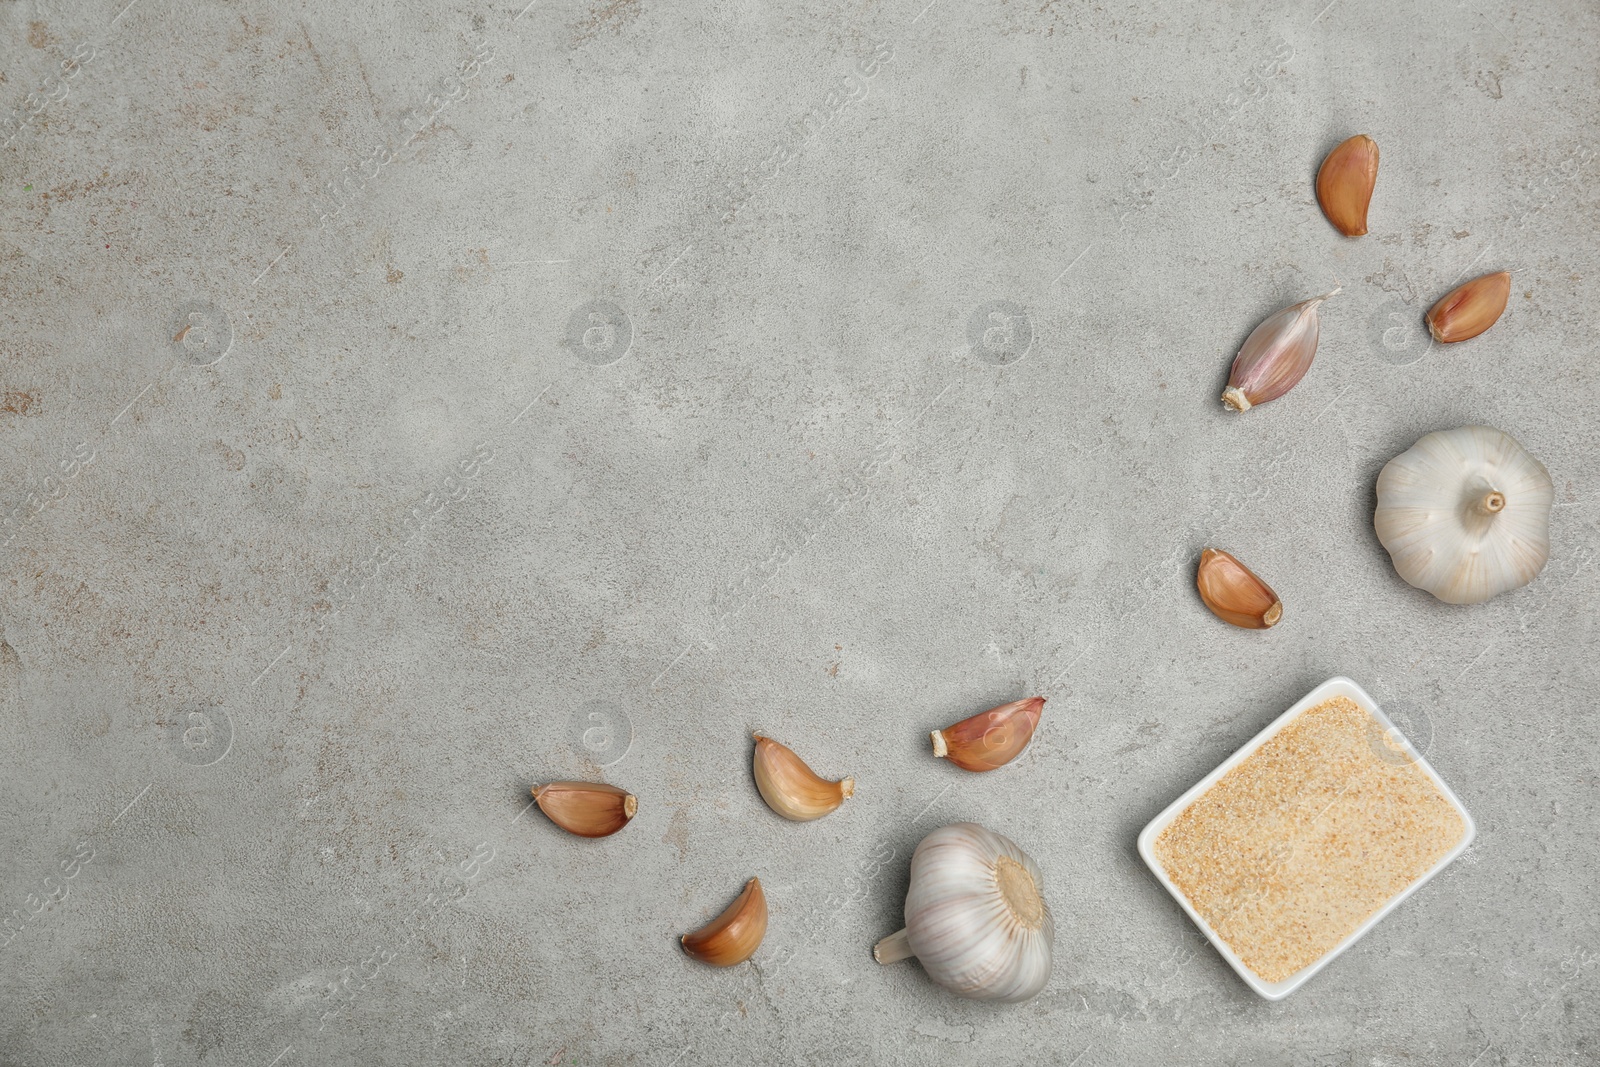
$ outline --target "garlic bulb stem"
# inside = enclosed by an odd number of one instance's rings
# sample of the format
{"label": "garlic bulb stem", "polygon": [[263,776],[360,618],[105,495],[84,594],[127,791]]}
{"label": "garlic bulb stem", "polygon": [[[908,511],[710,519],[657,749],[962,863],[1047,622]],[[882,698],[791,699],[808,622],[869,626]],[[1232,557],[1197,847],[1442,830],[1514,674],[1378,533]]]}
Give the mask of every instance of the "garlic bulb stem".
{"label": "garlic bulb stem", "polygon": [[911,947],[907,929],[902,929],[882,939],[874,946],[873,952],[874,960],[880,964],[889,964],[913,958],[915,954]]}
{"label": "garlic bulb stem", "polygon": [[1489,515],[1497,514],[1504,509],[1506,502],[1505,496],[1497,491],[1492,491],[1477,501],[1476,506],[1480,514]]}

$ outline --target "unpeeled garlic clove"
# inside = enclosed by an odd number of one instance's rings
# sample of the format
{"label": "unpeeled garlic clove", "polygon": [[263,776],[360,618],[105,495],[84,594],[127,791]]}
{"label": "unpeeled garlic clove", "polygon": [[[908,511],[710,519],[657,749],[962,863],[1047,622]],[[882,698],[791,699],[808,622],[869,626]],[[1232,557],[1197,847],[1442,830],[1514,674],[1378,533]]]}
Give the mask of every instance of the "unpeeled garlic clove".
{"label": "unpeeled garlic clove", "polygon": [[1356,135],[1343,142],[1330,152],[1320,167],[1316,181],[1317,198],[1326,217],[1345,236],[1361,236],[1367,233],[1367,215],[1378,171],[1379,153],[1377,144],[1367,135]]}
{"label": "unpeeled garlic clove", "polygon": [[1237,355],[1222,400],[1227,407],[1240,412],[1282,396],[1301,380],[1309,369],[1316,352],[1320,331],[1319,305],[1340,292],[1341,286],[1332,291],[1298,303],[1271,315],[1252,331]]}
{"label": "unpeeled garlic clove", "polygon": [[970,717],[942,730],[931,731],[934,756],[948,759],[957,766],[969,771],[980,772],[996,769],[1012,761],[1026,749],[1041,717],[1045,697],[1032,697],[1008,703]]}
{"label": "unpeeled garlic clove", "polygon": [[758,878],[752,878],[738,897],[716,918],[699,930],[681,937],[681,945],[689,955],[702,962],[719,967],[733,966],[750,958],[760,946],[768,926],[768,909],[765,896]]}
{"label": "unpeeled garlic clove", "polygon": [[1269,586],[1229,553],[1208,548],[1203,551],[1197,574],[1197,588],[1204,603],[1218,617],[1235,626],[1252,629],[1270,628],[1280,620],[1283,611],[1281,601]]}
{"label": "unpeeled garlic clove", "polygon": [[1427,313],[1426,320],[1432,336],[1441,343],[1453,343],[1466,340],[1481,334],[1496,322],[1506,308],[1510,294],[1511,274],[1503,271],[1476,278],[1454,289],[1438,301]]}
{"label": "unpeeled garlic clove", "polygon": [[576,835],[591,838],[605,837],[617,832],[633,818],[637,810],[637,798],[623,790],[601,783],[561,781],[532,787],[532,796],[543,812],[560,827]]}
{"label": "unpeeled garlic clove", "polygon": [[789,748],[769,738],[756,734],[753,769],[758,789],[769,807],[780,816],[793,821],[812,821],[836,810],[854,791],[854,778],[831,781],[818,776]]}

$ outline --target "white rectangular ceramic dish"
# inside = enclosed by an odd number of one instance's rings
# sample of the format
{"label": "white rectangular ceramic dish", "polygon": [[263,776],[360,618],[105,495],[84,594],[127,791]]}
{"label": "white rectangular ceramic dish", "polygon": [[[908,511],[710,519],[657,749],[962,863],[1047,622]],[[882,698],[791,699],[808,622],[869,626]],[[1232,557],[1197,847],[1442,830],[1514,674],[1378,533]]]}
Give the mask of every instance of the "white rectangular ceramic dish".
{"label": "white rectangular ceramic dish", "polygon": [[[1329,679],[1311,691],[1159,814],[1139,833],[1138,850],[1147,865],[1229,964],[1254,991],[1268,1000],[1280,1000],[1288,996],[1375,926],[1399,904],[1470,847],[1476,832],[1474,821],[1449,786],[1398,731],[1367,692],[1351,680],[1341,676]],[[1181,890],[1170,879],[1153,849],[1156,839],[1176,817],[1223,776],[1248,757],[1302,712],[1341,695],[1368,711],[1438,787],[1445,798],[1454,806],[1466,826],[1462,839],[1432,867],[1402,890],[1323,956],[1280,982],[1267,982],[1250,970],[1198,913]]]}

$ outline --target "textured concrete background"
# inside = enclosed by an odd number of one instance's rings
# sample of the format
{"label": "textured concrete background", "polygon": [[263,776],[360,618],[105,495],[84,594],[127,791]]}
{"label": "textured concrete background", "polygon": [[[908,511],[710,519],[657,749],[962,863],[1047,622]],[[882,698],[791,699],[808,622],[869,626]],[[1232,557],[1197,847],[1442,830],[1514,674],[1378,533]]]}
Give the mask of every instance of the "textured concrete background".
{"label": "textured concrete background", "polygon": [[[1600,1061],[1595,616],[1600,550],[1595,327],[1600,13],[1589,3],[1105,5],[904,0],[674,3],[620,0],[422,4],[12,0],[0,7],[0,284],[3,288],[0,871],[0,1063],[140,1065],[886,1063],[1564,1064]],[[1355,677],[1400,719],[1479,820],[1476,847],[1287,1003],[1264,1004],[1230,973],[1135,856],[1143,823],[1313,685],[1338,672]],[[1552,562],[1531,586],[1474,609],[1447,607],[1399,581],[1370,529],[1376,471],[1424,432],[1469,421],[1506,429],[1549,466],[1557,488]],[[1058,929],[1054,980],[1036,1002],[1008,1009],[950,998],[912,964],[879,969],[868,948],[898,926],[911,848],[932,827],[968,817],[1016,838],[1042,865]],[[1217,404],[1232,354],[1261,317],[1337,282],[1315,368],[1288,398],[1240,417]],[[927,730],[1033,692],[1051,698],[1032,750],[1003,772],[973,777],[930,758]],[[822,773],[857,776],[857,798],[823,822],[791,826],[765,810],[748,776],[752,728],[792,744]],[[1220,625],[1193,594],[1192,564],[1205,544],[1236,551],[1284,596],[1285,622],[1263,635]],[[1370,237],[1342,240],[1318,214],[1311,181],[1325,151],[1366,131],[1384,152]],[[640,795],[636,822],[607,841],[575,840],[526,807],[530,782],[603,777]],[[719,911],[752,874],[768,886],[772,928],[754,963],[714,972],[683,957],[675,937]],[[1488,335],[1445,352],[1428,346],[1420,314],[1460,276],[1515,267],[1512,306]]]}

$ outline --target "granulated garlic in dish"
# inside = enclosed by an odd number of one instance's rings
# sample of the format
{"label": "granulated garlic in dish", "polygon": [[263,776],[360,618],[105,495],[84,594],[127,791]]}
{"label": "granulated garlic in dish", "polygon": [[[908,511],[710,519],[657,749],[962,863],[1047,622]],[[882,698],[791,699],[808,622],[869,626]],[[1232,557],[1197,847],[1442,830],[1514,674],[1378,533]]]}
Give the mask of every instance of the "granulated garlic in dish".
{"label": "granulated garlic in dish", "polygon": [[1341,695],[1303,711],[1190,804],[1156,838],[1154,850],[1169,879],[1247,967],[1267,982],[1280,982],[1322,958],[1378,910],[1429,871],[1464,838],[1467,828],[1461,814],[1429,775],[1387,737],[1377,719],[1353,701]]}

